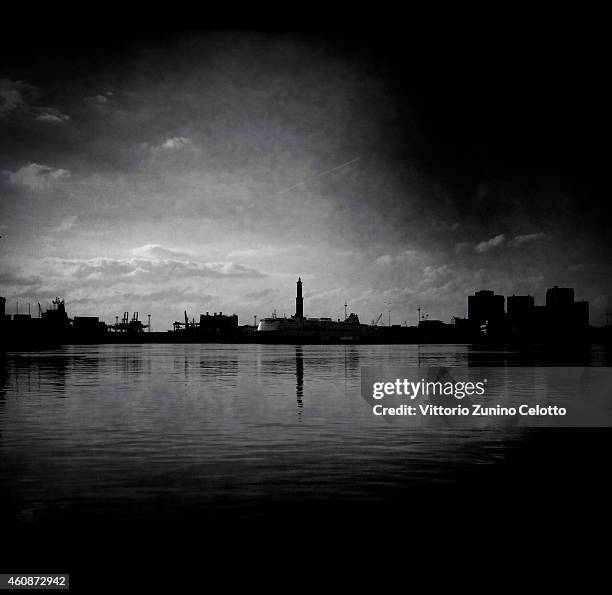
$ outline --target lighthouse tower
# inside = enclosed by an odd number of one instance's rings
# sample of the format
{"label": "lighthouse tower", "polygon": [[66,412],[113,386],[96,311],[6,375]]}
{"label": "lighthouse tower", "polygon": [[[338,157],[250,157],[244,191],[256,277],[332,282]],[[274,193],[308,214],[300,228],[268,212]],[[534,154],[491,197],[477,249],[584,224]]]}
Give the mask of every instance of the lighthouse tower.
{"label": "lighthouse tower", "polygon": [[303,304],[302,287],[302,283],[301,278],[298,278],[297,285],[296,303],[296,307],[295,318],[300,319],[304,318],[303,313]]}

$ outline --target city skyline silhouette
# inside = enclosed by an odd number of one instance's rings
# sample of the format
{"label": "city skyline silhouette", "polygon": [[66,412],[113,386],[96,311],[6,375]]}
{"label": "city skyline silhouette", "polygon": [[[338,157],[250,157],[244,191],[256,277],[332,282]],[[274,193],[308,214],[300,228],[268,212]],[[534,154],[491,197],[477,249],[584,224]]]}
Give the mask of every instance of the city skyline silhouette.
{"label": "city skyline silhouette", "polygon": [[151,313],[157,329],[168,328],[184,310],[238,311],[245,320],[290,306],[296,273],[309,279],[308,314],[341,318],[345,301],[367,321],[391,307],[394,322],[411,321],[419,304],[434,318],[447,321],[463,306],[456,298],[489,286],[499,293],[541,295],[553,285],[573,287],[590,301],[592,321],[603,322],[612,301],[612,272],[599,153],[595,146],[598,80],[588,66],[567,66],[563,47],[543,82],[530,52],[502,52],[492,72],[466,47],[464,57],[428,52],[430,63],[404,64],[406,39],[392,35],[384,40],[343,32],[172,32],[162,41],[139,37],[81,40],[78,54],[44,35],[21,53],[4,52],[0,64],[0,293],[13,303],[48,303],[59,294],[79,317],[94,313],[109,322],[126,310]]}

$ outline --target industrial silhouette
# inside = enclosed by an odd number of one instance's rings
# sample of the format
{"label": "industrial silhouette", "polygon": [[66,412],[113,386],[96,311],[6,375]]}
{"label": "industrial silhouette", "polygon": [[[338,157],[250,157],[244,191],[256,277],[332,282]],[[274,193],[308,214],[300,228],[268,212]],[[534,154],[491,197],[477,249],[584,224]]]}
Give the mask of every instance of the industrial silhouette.
{"label": "industrial silhouette", "polygon": [[536,305],[532,295],[513,295],[506,298],[490,290],[480,290],[467,297],[467,318],[454,317],[452,323],[429,319],[418,306],[418,325],[412,326],[395,324],[379,325],[383,313],[369,324],[362,324],[356,313],[345,314],[344,319],[316,318],[304,316],[303,282],[300,276],[296,284],[295,314],[290,317],[263,317],[258,324],[240,326],[237,314],[206,313],[190,320],[185,310],[184,321],[175,321],[171,331],[151,333],[151,315],[145,325],[139,318],[139,312],[124,312],[122,318],[116,317],[114,324],[107,324],[94,316],[77,316],[70,319],[63,300],[57,297],[45,312],[38,303],[38,317],[32,317],[29,304],[27,314],[19,312],[18,302],[14,315],[6,314],[6,298],[0,297],[0,346],[30,347],[73,343],[128,342],[199,342],[358,343],[496,342],[541,343],[562,341],[585,342],[611,339],[610,323],[601,329],[589,325],[589,302],[574,300],[574,288],[552,287],[546,291],[545,305]]}

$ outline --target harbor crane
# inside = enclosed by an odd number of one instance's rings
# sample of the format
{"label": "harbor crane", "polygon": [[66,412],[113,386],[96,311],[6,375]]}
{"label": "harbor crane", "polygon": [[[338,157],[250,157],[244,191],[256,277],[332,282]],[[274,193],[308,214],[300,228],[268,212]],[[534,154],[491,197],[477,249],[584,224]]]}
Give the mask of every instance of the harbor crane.
{"label": "harbor crane", "polygon": [[175,321],[173,324],[174,331],[180,330],[181,327],[184,327],[184,329],[195,328],[200,325],[193,318],[190,323],[188,315],[186,309],[184,312],[184,322]]}
{"label": "harbor crane", "polygon": [[144,325],[139,318],[139,312],[133,312],[131,320],[128,311],[124,311],[123,315],[120,322],[118,316],[115,317],[116,320],[114,325],[107,327],[109,331],[123,333],[140,333],[144,331],[144,329],[149,328],[148,325]]}

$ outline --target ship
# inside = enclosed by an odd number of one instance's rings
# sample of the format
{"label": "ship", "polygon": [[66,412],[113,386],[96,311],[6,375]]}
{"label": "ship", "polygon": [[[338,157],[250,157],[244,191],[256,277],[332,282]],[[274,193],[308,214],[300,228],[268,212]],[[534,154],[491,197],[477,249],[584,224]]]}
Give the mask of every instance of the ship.
{"label": "ship", "polygon": [[358,315],[354,313],[345,316],[344,320],[336,320],[326,317],[317,318],[304,316],[303,309],[302,281],[300,276],[297,281],[296,310],[294,315],[290,317],[278,317],[274,314],[270,317],[261,319],[257,328],[257,333],[262,339],[267,338],[273,340],[289,340],[357,342],[362,340],[368,332],[369,326],[360,323]]}

